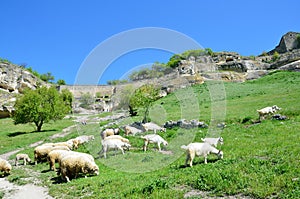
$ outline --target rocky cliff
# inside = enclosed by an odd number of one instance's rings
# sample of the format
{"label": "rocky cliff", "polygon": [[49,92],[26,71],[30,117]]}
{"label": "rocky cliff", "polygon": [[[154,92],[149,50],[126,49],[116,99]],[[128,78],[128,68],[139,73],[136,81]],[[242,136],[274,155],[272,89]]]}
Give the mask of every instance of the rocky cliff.
{"label": "rocky cliff", "polygon": [[38,78],[23,68],[17,65],[10,63],[6,61],[0,61],[0,118],[7,117],[8,117],[10,113],[14,110],[13,107],[15,100],[16,95],[17,95],[23,92],[25,88],[34,89],[38,87],[36,86],[42,85],[46,85],[46,83],[42,81]]}

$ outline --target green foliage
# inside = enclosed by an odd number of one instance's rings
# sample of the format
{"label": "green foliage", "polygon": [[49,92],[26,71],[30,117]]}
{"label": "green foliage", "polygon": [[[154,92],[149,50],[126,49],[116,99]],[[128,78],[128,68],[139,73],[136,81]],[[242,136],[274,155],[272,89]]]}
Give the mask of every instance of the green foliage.
{"label": "green foliage", "polygon": [[61,79],[59,79],[58,81],[57,79],[57,84],[60,85],[66,85],[66,84],[65,80]]}
{"label": "green foliage", "polygon": [[66,105],[59,93],[54,87],[46,88],[48,87],[41,87],[35,90],[26,90],[22,96],[18,97],[15,106],[15,112],[13,115],[14,123],[19,124],[34,123],[37,129],[36,129],[39,133],[43,125],[51,120],[55,120],[62,119],[66,114],[66,113],[70,111],[70,107]]}
{"label": "green foliage", "polygon": [[66,106],[69,107],[69,111],[73,110],[72,109],[72,104],[74,100],[74,97],[72,93],[67,89],[63,89],[61,92],[61,97]]}
{"label": "green foliage", "polygon": [[128,80],[108,80],[107,83],[109,85],[116,85],[123,84],[128,82]]}
{"label": "green foliage", "polygon": [[132,85],[128,85],[124,87],[125,88],[121,90],[117,97],[118,97],[119,101],[119,103],[118,108],[121,109],[127,109],[129,108],[130,100],[130,99],[134,92],[134,87]]}
{"label": "green foliage", "polygon": [[280,56],[278,52],[276,50],[272,56],[272,61],[274,62],[280,59]]}
{"label": "green foliage", "polygon": [[170,73],[173,70],[166,65],[162,63],[156,62],[150,67],[152,68],[143,68],[139,70],[133,72],[129,75],[129,79],[132,81],[135,81],[145,79],[157,78],[161,77],[166,74]]}
{"label": "green foliage", "polygon": [[85,93],[81,95],[80,98],[80,107],[87,109],[90,109],[92,104],[94,104],[95,100],[93,96],[89,93]]}
{"label": "green foliage", "polygon": [[12,64],[11,63],[10,61],[6,59],[0,58],[0,62],[8,64]]}
{"label": "green foliage", "polygon": [[166,64],[168,67],[175,68],[179,66],[180,61],[184,59],[181,55],[177,54],[174,54],[169,60],[167,64]]}
{"label": "green foliage", "polygon": [[296,39],[298,43],[298,48],[300,48],[300,34],[298,34],[296,38]]}
{"label": "green foliage", "polygon": [[129,102],[130,106],[134,109],[140,108],[144,108],[144,117],[143,121],[146,122],[147,122],[148,118],[147,118],[149,111],[150,106],[153,102],[159,98],[159,89],[155,87],[155,86],[151,84],[147,84],[142,86],[136,90],[135,91],[131,97]]}
{"label": "green foliage", "polygon": [[45,74],[40,75],[40,79],[48,83],[53,81],[54,80],[54,76],[51,76],[53,75],[49,72],[48,72]]}

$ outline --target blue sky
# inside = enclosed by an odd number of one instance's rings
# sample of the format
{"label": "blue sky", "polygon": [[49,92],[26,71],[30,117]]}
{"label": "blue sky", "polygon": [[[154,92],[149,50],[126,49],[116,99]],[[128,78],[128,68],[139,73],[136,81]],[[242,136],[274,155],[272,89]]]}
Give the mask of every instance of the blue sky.
{"label": "blue sky", "polygon": [[[234,51],[244,55],[257,55],[264,51],[272,50],[279,42],[282,35],[289,31],[295,31],[300,32],[300,0],[287,0],[283,1],[273,0],[260,1],[256,0],[247,1],[229,0],[188,0],[182,1],[172,0],[153,0],[149,1],[133,0],[122,1],[113,0],[109,1],[91,0],[84,1],[74,0],[59,0],[43,1],[31,0],[25,1],[7,0],[0,1],[0,16],[1,25],[0,36],[0,57],[7,59],[16,64],[26,64],[42,74],[50,71],[56,80],[63,79],[69,84],[77,83],[76,79],[83,63],[95,48],[115,35],[137,28],[152,27],[166,28],[188,36],[205,48],[210,48],[214,51]],[[172,53],[157,49],[146,49],[133,51],[121,55],[111,63],[100,77],[98,82],[102,84],[109,80],[119,79],[133,68],[158,61],[167,62]],[[88,73],[85,79],[79,83],[83,84],[90,84]],[[98,60],[106,59],[99,56]]]}

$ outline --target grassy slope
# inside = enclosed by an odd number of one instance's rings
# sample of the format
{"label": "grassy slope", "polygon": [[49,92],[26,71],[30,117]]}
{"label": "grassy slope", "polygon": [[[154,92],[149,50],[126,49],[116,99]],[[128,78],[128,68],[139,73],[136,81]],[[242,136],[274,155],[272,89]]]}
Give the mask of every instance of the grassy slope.
{"label": "grassy slope", "polygon": [[[197,158],[193,168],[184,168],[185,155],[180,149],[180,144],[186,144],[195,136],[195,142],[206,135],[207,129],[196,130],[195,132],[185,131],[180,129],[168,130],[166,134],[162,134],[169,142],[168,150],[172,150],[174,155],[165,155],[152,151],[142,152],[138,148],[123,155],[114,156],[109,152],[107,160],[97,159],[96,161],[100,168],[100,175],[88,178],[80,178],[73,180],[69,183],[60,183],[59,179],[54,172],[47,172],[48,164],[40,164],[34,167],[30,165],[25,167],[31,168],[38,172],[44,184],[50,187],[50,193],[59,198],[77,198],[85,196],[87,198],[182,198],[188,187],[210,192],[215,195],[233,195],[241,193],[257,198],[265,198],[274,196],[280,198],[297,198],[300,194],[300,150],[299,146],[300,140],[300,87],[300,73],[279,72],[260,79],[243,83],[225,83],[226,93],[226,117],[227,127],[221,132],[225,143],[222,147],[224,154],[224,159],[218,162],[214,156],[209,157],[208,164],[204,166],[202,158]],[[209,123],[211,109],[208,86],[204,84],[193,87],[191,93],[185,89],[160,100],[153,106],[152,121],[159,117],[159,122],[170,119],[179,120],[183,115],[185,119],[191,119],[196,116]],[[244,124],[240,122],[246,119],[257,120],[256,109],[274,104],[283,108],[280,113],[287,115],[290,119],[284,122],[279,121],[267,120],[258,125],[249,126],[250,122]],[[95,155],[100,150],[99,125],[90,125],[81,127],[80,131],[76,131],[65,138],[56,139],[60,141],[83,134],[92,134],[96,135],[96,140],[85,147],[78,149]],[[37,133],[16,135],[9,146],[4,146],[5,150],[24,145],[40,139]],[[16,167],[9,180],[21,183],[26,174]],[[7,139],[7,132],[14,133],[22,130],[13,130],[8,120],[0,120],[7,125],[5,134],[1,128],[0,138],[2,142]],[[139,172],[159,164],[165,167],[145,173],[124,172],[123,170],[135,168]],[[178,101],[178,98],[193,99],[192,94],[199,103],[199,112],[194,102],[190,106],[186,100]],[[139,138],[129,137],[133,146],[141,147],[143,143]],[[30,140],[17,139],[20,136],[30,136]],[[32,155],[32,149],[26,149],[26,152]],[[46,132],[42,134],[45,138],[50,132]],[[155,115],[155,110],[159,110],[159,114]]]}

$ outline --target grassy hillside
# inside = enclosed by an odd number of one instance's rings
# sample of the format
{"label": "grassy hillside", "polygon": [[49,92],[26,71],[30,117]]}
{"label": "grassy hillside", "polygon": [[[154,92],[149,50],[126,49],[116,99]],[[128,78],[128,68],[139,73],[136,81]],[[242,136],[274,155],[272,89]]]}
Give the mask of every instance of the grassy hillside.
{"label": "grassy hillside", "polygon": [[[203,165],[203,158],[195,158],[194,168],[184,167],[185,157],[184,151],[179,148],[183,144],[187,144],[192,141],[198,141],[208,133],[208,129],[201,129],[187,130],[176,128],[160,134],[170,143],[166,149],[168,153],[162,153],[152,150],[145,152],[140,151],[143,143],[139,137],[127,137],[134,148],[124,154],[110,152],[107,159],[95,159],[100,169],[100,175],[87,178],[74,179],[69,183],[62,183],[59,177],[54,172],[49,171],[46,163],[35,166],[15,167],[8,180],[21,184],[28,183],[28,176],[38,176],[42,183],[50,188],[50,194],[58,198],[183,198],[184,194],[191,190],[203,191],[204,196],[198,198],[207,197],[207,195],[222,196],[232,195],[247,196],[254,198],[298,198],[300,194],[300,102],[300,73],[288,72],[277,72],[256,80],[240,83],[224,83],[224,90],[222,84],[212,92],[212,86],[208,83],[181,90],[157,101],[150,112],[151,119],[159,124],[168,120],[189,119],[200,119],[210,125],[211,113],[222,116],[221,111],[226,111],[225,121],[228,126],[220,133],[224,140],[224,145],[220,146],[224,153],[224,160],[219,160],[213,155],[209,156],[207,165]],[[51,132],[35,133],[22,133],[21,126],[14,129],[10,120],[0,120],[6,127],[0,129],[1,153],[17,147],[26,145],[31,141],[47,138]],[[52,141],[61,141],[83,134],[92,134],[96,136],[96,140],[87,145],[80,147],[79,151],[91,153],[96,157],[96,153],[101,149],[99,133],[99,124],[89,124],[78,129],[66,137],[57,139]],[[259,118],[255,110],[275,104],[283,109],[279,113],[288,116],[288,120],[282,121],[268,119],[259,124],[252,124]],[[33,156],[32,149],[26,147],[25,152]],[[20,136],[25,136],[31,140],[19,139]],[[11,139],[9,145],[4,144],[6,139]],[[28,174],[24,168],[34,170]],[[71,122],[68,120],[62,120],[61,124]],[[226,107],[217,107],[226,102]],[[16,133],[13,138],[7,135]],[[58,128],[49,126],[49,130]],[[224,97],[221,91],[225,91]],[[212,107],[211,102],[216,103]],[[213,101],[210,96],[214,96]],[[217,93],[221,93],[218,97]]]}

